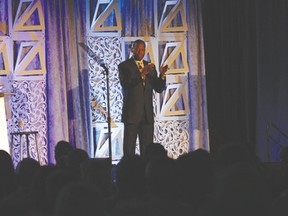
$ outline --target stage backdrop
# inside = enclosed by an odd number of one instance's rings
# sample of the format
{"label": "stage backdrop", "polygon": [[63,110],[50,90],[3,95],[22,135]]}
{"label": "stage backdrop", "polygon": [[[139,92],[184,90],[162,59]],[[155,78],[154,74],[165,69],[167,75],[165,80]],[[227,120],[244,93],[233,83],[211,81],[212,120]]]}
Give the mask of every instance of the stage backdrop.
{"label": "stage backdrop", "polygon": [[[112,121],[113,157],[121,157],[123,126],[120,120],[122,104],[122,93],[118,77],[117,64],[129,57],[131,42],[137,38],[143,39],[147,46],[147,54],[145,58],[153,62],[159,68],[161,64],[168,64],[167,88],[163,94],[154,96],[155,130],[154,141],[162,143],[171,157],[176,158],[183,153],[199,148],[209,149],[208,130],[206,108],[205,74],[202,27],[202,1],[197,0],[193,1],[147,1],[128,0],[120,1],[73,0],[45,1],[37,0],[12,2],[7,0],[1,0],[0,33],[0,51],[3,52],[1,73],[8,78],[10,85],[9,90],[16,93],[10,101],[13,107],[12,116],[9,122],[9,132],[20,131],[39,131],[37,138],[31,138],[32,155],[36,157],[37,150],[35,144],[37,139],[41,154],[42,164],[54,161],[54,147],[58,140],[67,140],[77,147],[87,150],[91,157],[102,157],[107,155],[107,80],[110,87],[110,109]],[[13,154],[16,162],[22,153],[18,151],[21,139],[16,137]],[[108,79],[102,67],[101,63],[105,64],[109,70]],[[5,58],[6,54],[12,58]],[[24,61],[27,55],[31,55]]]}

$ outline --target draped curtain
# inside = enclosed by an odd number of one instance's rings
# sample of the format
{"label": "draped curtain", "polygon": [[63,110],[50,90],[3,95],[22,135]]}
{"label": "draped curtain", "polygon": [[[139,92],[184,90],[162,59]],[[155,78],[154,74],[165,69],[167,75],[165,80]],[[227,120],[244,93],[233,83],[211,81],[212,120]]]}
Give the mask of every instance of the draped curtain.
{"label": "draped curtain", "polygon": [[256,32],[255,31],[255,1],[248,0],[240,1],[210,0],[212,1],[205,1],[203,12],[204,25],[205,60],[207,83],[207,94],[210,140],[211,151],[216,151],[224,145],[236,144],[245,145],[253,154],[255,153],[256,107],[256,89],[257,84],[256,75],[256,64],[257,60],[256,56],[255,43]]}
{"label": "draped curtain", "polygon": [[154,33],[154,5],[153,1],[145,0],[140,1],[136,0],[118,0],[118,2],[120,9],[121,13],[122,31],[122,36],[127,36],[125,37],[132,36],[130,37],[136,36],[134,37],[141,36],[152,36]]}
{"label": "draped curtain", "polygon": [[[85,42],[86,28],[85,18],[86,14],[85,7],[87,6],[83,0],[57,0],[53,1],[44,1],[46,25],[47,74],[48,128],[50,160],[53,160],[53,153],[56,142],[62,139],[68,140],[75,146],[87,150],[91,155],[91,147],[92,143],[91,134],[91,123],[89,101],[89,83],[85,54],[78,45],[79,42]],[[197,0],[187,1],[188,43],[188,60],[191,73],[189,77],[190,121],[190,128],[192,132],[190,135],[190,149],[202,147],[208,149],[208,129],[206,111],[206,103],[205,80],[204,59],[202,33],[201,6],[203,1]],[[153,1],[147,0],[140,1],[136,0],[118,0],[118,4],[121,12],[122,29],[122,36],[154,36],[154,8]],[[158,4],[164,4],[165,1],[158,1]]]}
{"label": "draped curtain", "polygon": [[47,76],[47,108],[48,148],[50,161],[54,161],[54,148],[56,143],[60,140],[65,140],[70,141],[73,146],[84,149],[89,153],[89,146],[91,143],[91,129],[89,91],[89,85],[88,72],[86,64],[86,56],[80,48],[78,43],[85,41],[86,28],[85,19],[85,5],[83,1],[79,0],[56,0],[54,1],[44,1],[46,28],[46,54]]}
{"label": "draped curtain", "polygon": [[288,147],[288,90],[287,86],[288,80],[288,63],[287,59],[288,53],[288,2],[284,0],[272,1],[274,0],[266,0],[264,1],[256,0],[256,4],[258,5],[256,12],[257,16],[256,24],[257,44],[256,42],[257,60],[257,119],[256,142],[256,150],[260,158],[265,161],[279,161],[282,149]]}
{"label": "draped curtain", "polygon": [[207,93],[210,139],[210,146],[213,151],[224,145],[228,145],[235,142],[244,145],[262,161],[278,161],[280,151],[288,145],[288,116],[287,112],[288,106],[287,76],[288,66],[287,60],[288,52],[288,2],[284,0],[210,0],[205,2],[203,11],[205,48],[205,62],[207,78]]}
{"label": "draped curtain", "polygon": [[205,61],[203,29],[203,22],[202,15],[203,5],[203,1],[199,0],[187,0],[187,18],[188,30],[187,41],[188,47],[187,51],[188,55],[188,63],[190,71],[188,75],[188,80],[189,84],[188,88],[190,109],[189,123],[190,133],[190,141],[189,150],[194,150],[198,148],[202,148],[210,151],[208,119],[207,112],[206,84]]}

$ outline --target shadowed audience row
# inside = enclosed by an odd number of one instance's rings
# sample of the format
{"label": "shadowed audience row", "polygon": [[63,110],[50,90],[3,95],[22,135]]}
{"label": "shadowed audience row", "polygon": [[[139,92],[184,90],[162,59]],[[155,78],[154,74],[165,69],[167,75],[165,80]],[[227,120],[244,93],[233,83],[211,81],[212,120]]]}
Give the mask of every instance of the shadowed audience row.
{"label": "shadowed audience row", "polygon": [[270,169],[264,163],[260,163],[240,145],[228,145],[213,154],[201,149],[196,150],[182,155],[177,159],[171,159],[162,145],[158,143],[154,143],[148,146],[143,156],[133,155],[124,156],[116,166],[112,165],[110,159],[100,158],[89,158],[86,151],[72,147],[69,142],[59,141],[55,148],[55,164],[41,166],[38,162],[30,158],[26,158],[19,162],[14,170],[13,163],[11,157],[7,152],[0,150],[0,203],[1,215],[10,216],[80,216],[152,216],[187,215],[194,216],[269,215],[286,215],[288,211],[287,186],[287,158],[286,149],[281,153],[282,163],[277,165],[277,169]]}

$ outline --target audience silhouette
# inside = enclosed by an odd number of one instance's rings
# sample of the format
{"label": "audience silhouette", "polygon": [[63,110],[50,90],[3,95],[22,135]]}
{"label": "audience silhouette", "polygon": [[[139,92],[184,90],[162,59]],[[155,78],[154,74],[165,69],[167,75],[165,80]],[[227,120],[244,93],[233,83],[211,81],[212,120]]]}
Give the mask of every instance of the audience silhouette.
{"label": "audience silhouette", "polygon": [[57,197],[55,208],[55,216],[94,216],[92,215],[99,216],[104,216],[104,207],[100,195],[94,185],[80,182],[75,182],[66,185],[62,188]]}
{"label": "audience silhouette", "polygon": [[57,167],[62,168],[66,166],[67,166],[67,156],[69,152],[73,150],[73,146],[67,141],[63,140],[59,140],[61,141],[58,141],[54,149],[54,154],[56,165]]}
{"label": "audience silhouette", "polygon": [[15,181],[14,183],[15,178],[14,176],[15,174],[13,162],[11,157],[10,154],[3,150],[0,150],[0,200],[4,198],[10,194],[13,190],[15,186]]}
{"label": "audience silhouette", "polygon": [[9,216],[23,215],[24,216],[29,215],[34,206],[35,201],[35,197],[32,188],[33,188],[32,181],[34,177],[40,168],[40,164],[35,160],[31,158],[25,158],[18,163],[15,172],[15,188],[13,192],[6,197],[1,200],[0,204],[1,214]]}
{"label": "audience silhouette", "polygon": [[200,149],[196,150],[180,156],[176,161],[176,170],[175,174],[177,182],[177,194],[182,204],[188,207],[189,206],[190,211],[197,213],[201,209],[205,207],[211,198],[213,187],[214,179],[214,175],[211,156],[206,150]]}
{"label": "audience silhouette", "polygon": [[139,214],[139,212],[143,213],[143,209],[147,209],[145,198],[145,187],[144,170],[145,166],[143,158],[138,155],[124,155],[120,161],[117,165],[116,170],[116,181],[117,191],[115,195],[113,208],[112,215],[135,215]]}
{"label": "audience silhouette", "polygon": [[15,170],[11,156],[6,152],[0,149],[0,203],[1,215],[10,216],[72,216],[76,215],[107,216],[167,216],[171,215],[214,216],[271,215],[280,216],[286,214],[288,210],[287,156],[288,148],[283,150],[280,154],[281,161],[278,165],[278,172],[272,172],[267,164],[261,163],[245,149],[244,145],[238,144],[223,145],[217,152],[211,153],[201,148],[181,155],[176,159],[170,159],[163,145],[159,143],[150,143],[143,155],[124,155],[117,165],[112,165],[110,158],[90,158],[85,150],[72,147],[69,142],[60,140],[55,147],[55,164],[41,165],[35,160],[31,158],[25,158],[18,163]]}

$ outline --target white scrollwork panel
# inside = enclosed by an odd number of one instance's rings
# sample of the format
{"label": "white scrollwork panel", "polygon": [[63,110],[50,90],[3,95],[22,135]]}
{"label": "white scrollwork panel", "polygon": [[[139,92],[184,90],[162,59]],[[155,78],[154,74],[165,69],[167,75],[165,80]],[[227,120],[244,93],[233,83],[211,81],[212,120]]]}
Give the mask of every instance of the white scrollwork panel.
{"label": "white scrollwork panel", "polygon": [[[119,38],[103,37],[90,37],[88,40],[88,45],[90,49],[94,51],[96,56],[104,62],[108,69],[110,101],[110,114],[113,121],[119,122],[121,119],[121,113],[123,104],[122,101],[123,98],[122,91],[118,75],[118,65],[122,60],[121,53],[120,42]],[[107,114],[107,81],[105,72],[96,61],[89,57],[88,63],[90,74],[90,84],[91,100],[98,105],[94,107],[91,101],[92,113],[92,122],[105,122],[107,121],[105,113],[103,113],[104,110]]]}
{"label": "white scrollwork panel", "polygon": [[[10,102],[11,110],[12,114],[8,124],[9,132],[21,132],[38,131],[37,140],[38,145],[40,154],[40,164],[47,164],[48,160],[47,149],[47,128],[46,123],[47,117],[46,110],[47,104],[46,95],[45,91],[46,87],[46,83],[44,79],[40,80],[22,80],[12,81],[11,85],[13,90],[15,94],[10,97]],[[22,152],[20,152],[20,137],[15,137],[13,141],[14,145],[10,147],[12,150],[11,154],[15,165],[19,162],[22,153],[25,158],[26,154],[25,143]],[[31,155],[34,159],[38,160],[38,153],[36,147],[36,142],[34,137],[30,137],[30,151]],[[9,141],[12,143],[12,140]]]}
{"label": "white scrollwork panel", "polygon": [[179,157],[181,155],[188,152],[189,146],[189,120],[181,121],[177,120],[165,121],[160,121],[156,120],[154,125],[155,129],[154,137],[154,141],[160,143],[164,146],[168,153],[168,156],[175,159]]}

